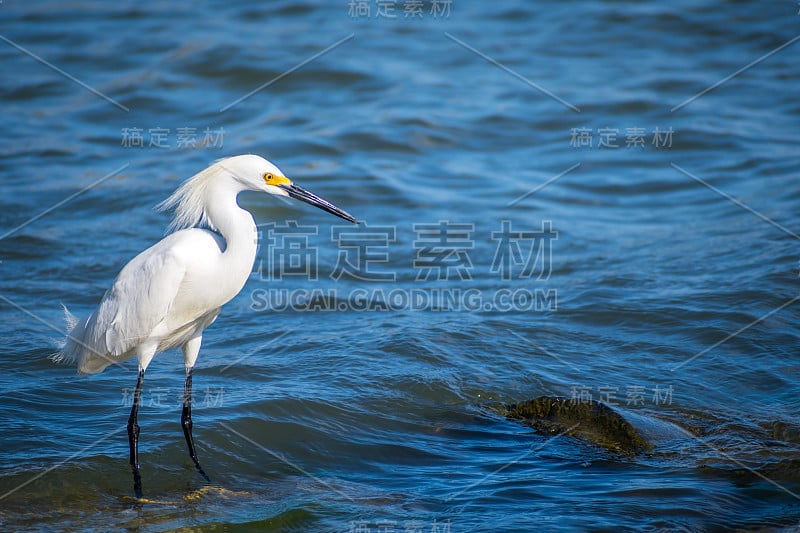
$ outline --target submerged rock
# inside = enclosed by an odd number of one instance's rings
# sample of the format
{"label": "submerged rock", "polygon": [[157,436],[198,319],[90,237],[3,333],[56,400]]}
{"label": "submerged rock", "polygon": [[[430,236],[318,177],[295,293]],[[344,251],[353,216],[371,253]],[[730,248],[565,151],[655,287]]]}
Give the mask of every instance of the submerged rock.
{"label": "submerged rock", "polygon": [[506,406],[505,417],[518,420],[540,432],[558,435],[567,435],[594,443],[612,451],[623,454],[633,454],[654,449],[655,445],[663,441],[691,436],[686,431],[671,423],[649,416],[609,406],[597,401],[576,400],[567,398],[543,396],[535,399]]}

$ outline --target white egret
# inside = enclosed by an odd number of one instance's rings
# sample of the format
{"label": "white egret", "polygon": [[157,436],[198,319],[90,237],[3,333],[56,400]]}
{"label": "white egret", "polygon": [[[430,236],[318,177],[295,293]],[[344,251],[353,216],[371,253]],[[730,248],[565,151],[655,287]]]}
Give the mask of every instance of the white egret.
{"label": "white egret", "polygon": [[356,224],[354,217],[325,200],[292,183],[275,165],[256,155],[241,155],[221,160],[187,180],[167,199],[159,205],[160,210],[175,209],[169,235],[131,260],[121,271],[95,311],[86,320],[78,320],[67,312],[69,329],[65,345],[55,359],[76,363],[80,374],[100,373],[109,365],[138,357],[138,377],[127,427],[135,494],[142,497],[138,444],[140,430],[137,419],[145,371],[156,353],[178,346],[182,347],[186,372],[181,422],[190,455],[198,471],[209,481],[198,461],[192,435],[191,401],[192,371],[199,353],[203,331],[217,318],[221,307],[241,291],[252,269],[257,249],[257,229],[252,215],[237,204],[239,192],[251,190],[298,199]]}

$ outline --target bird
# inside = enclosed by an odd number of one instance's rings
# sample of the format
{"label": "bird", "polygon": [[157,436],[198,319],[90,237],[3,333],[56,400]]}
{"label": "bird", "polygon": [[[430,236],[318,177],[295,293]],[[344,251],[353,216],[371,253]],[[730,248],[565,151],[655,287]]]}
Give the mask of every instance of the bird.
{"label": "bird", "polygon": [[61,350],[53,357],[55,361],[75,364],[79,374],[96,374],[113,364],[119,364],[135,357],[138,361],[138,374],[127,429],[135,497],[143,496],[138,449],[140,431],[138,413],[145,373],[156,353],[180,346],[184,355],[185,379],[181,424],[191,460],[206,482],[210,482],[198,459],[192,433],[193,427],[191,408],[192,372],[198,357],[204,330],[216,320],[221,308],[242,290],[252,270],[257,250],[257,226],[251,213],[238,205],[237,196],[244,191],[255,191],[300,200],[353,223],[359,223],[352,215],[294,183],[276,165],[257,155],[245,154],[218,160],[180,185],[173,194],[156,207],[163,211],[174,211],[174,217],[164,238],[139,254],[124,266],[92,314],[80,321],[64,307],[67,324],[67,335]]}

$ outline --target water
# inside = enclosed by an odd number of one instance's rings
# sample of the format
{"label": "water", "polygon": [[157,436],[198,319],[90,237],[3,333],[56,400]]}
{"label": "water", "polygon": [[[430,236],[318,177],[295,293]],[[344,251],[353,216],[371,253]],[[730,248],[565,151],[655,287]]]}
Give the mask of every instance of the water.
{"label": "water", "polygon": [[[404,1],[388,14],[376,2],[214,2],[162,5],[127,2],[6,2],[0,5],[3,128],[0,238],[0,522],[5,530],[139,529],[364,531],[695,530],[795,528],[800,520],[798,343],[798,126],[797,7],[793,2],[470,3],[423,2],[421,16],[407,16]],[[85,378],[48,360],[63,332],[62,301],[77,315],[89,314],[124,263],[162,235],[169,216],[152,210],[177,184],[219,157],[241,153],[264,154],[303,185],[367,221],[358,232],[319,210],[252,195],[240,199],[262,225],[261,248],[249,283],[207,332],[195,376],[195,433],[200,459],[215,484],[206,488],[188,458],[178,424],[183,373],[180,352],[161,354],[151,365],[145,382],[141,450],[146,505],[133,502],[125,432],[136,363]],[[682,425],[691,436],[637,457],[620,457],[566,436],[544,435],[497,415],[496,405],[546,395],[604,400]]]}

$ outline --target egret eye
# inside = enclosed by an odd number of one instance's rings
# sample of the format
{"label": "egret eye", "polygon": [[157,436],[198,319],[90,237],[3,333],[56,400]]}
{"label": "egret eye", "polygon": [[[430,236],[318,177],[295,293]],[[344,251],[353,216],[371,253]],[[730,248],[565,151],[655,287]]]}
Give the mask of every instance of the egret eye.
{"label": "egret eye", "polygon": [[273,174],[269,173],[265,173],[264,176],[265,181],[268,182],[272,181],[274,177]]}

